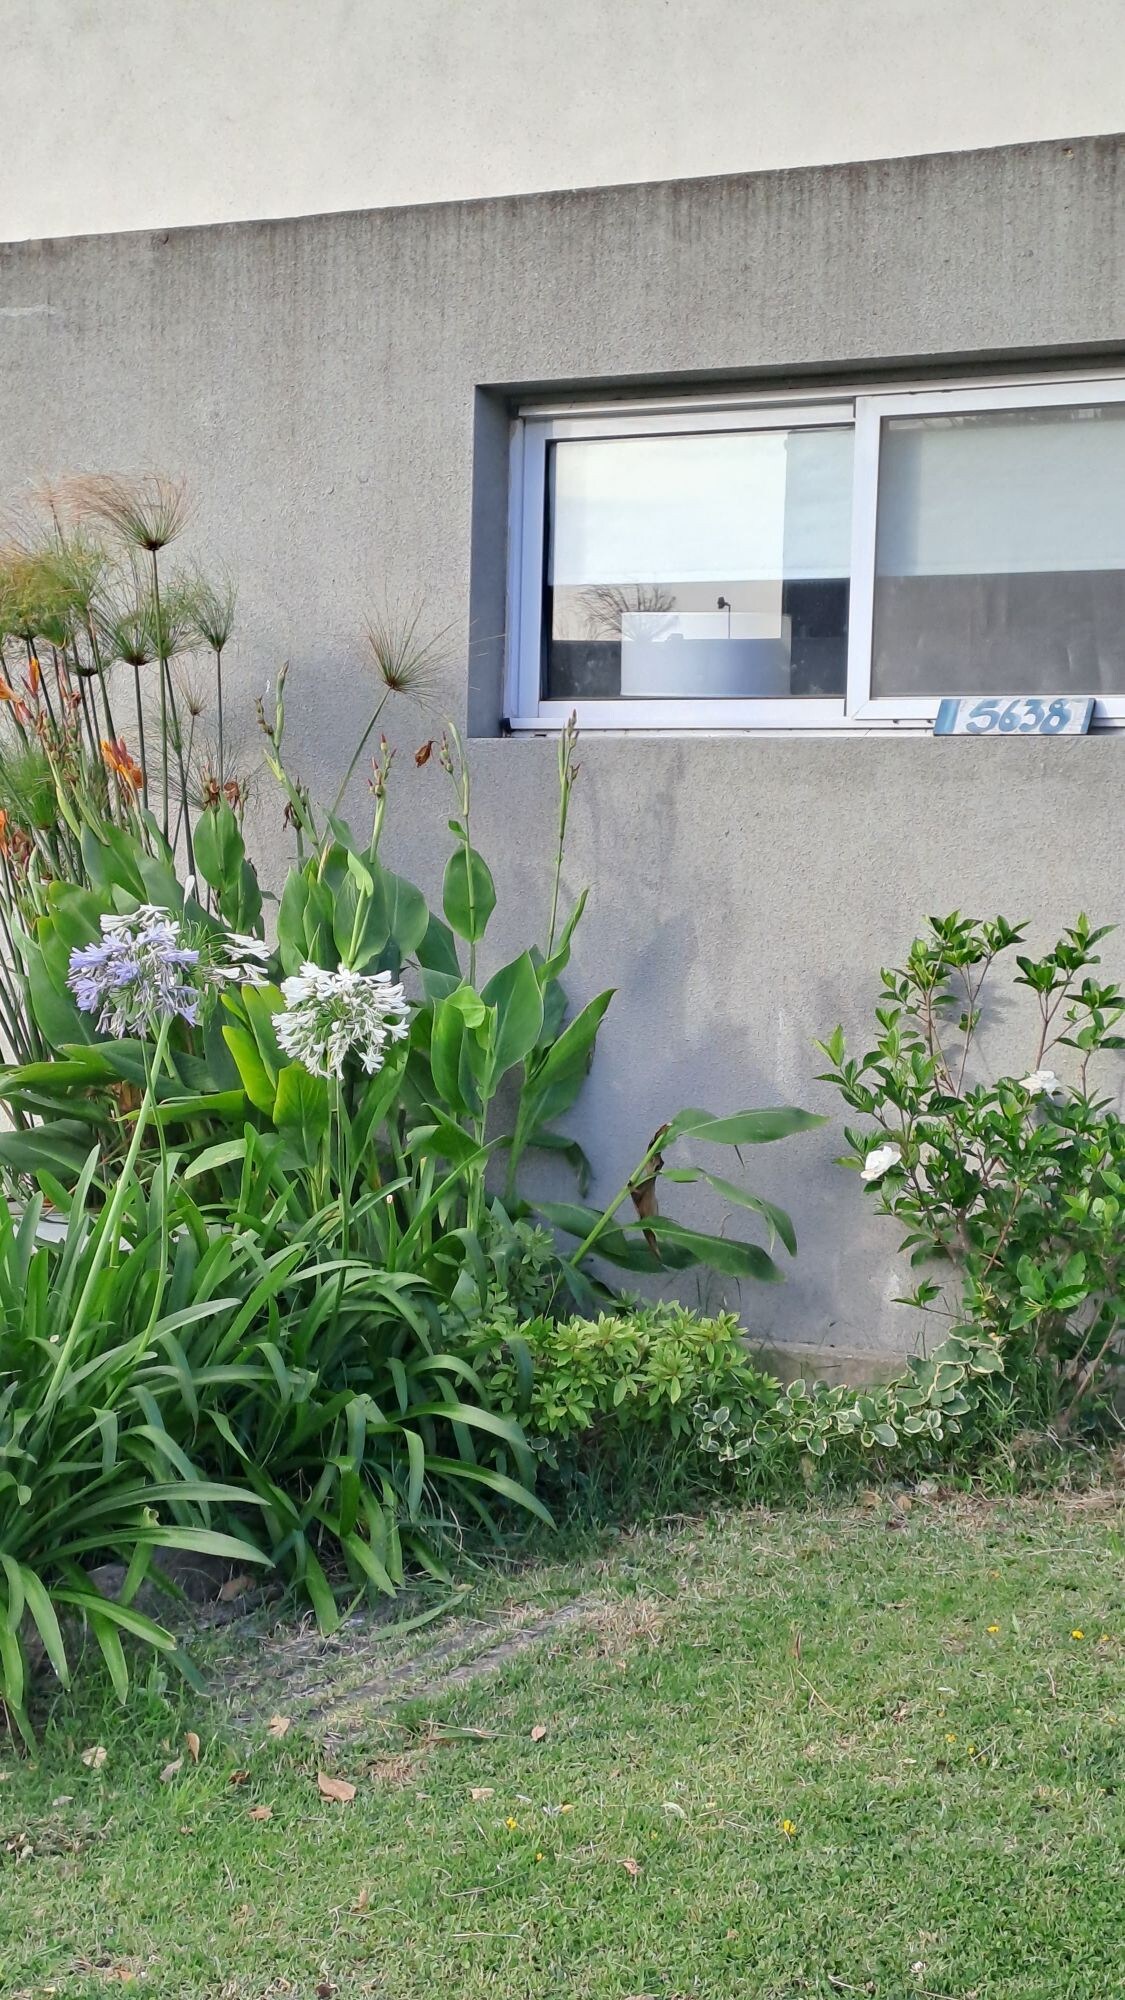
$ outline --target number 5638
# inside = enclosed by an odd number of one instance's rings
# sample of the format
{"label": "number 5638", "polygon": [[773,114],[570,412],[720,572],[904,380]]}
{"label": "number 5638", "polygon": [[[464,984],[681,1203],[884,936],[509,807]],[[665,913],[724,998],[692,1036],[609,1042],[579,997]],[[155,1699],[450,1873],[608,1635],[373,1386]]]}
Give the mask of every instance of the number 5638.
{"label": "number 5638", "polygon": [[1057,698],[1048,703],[1033,696],[1009,701],[993,698],[981,700],[969,711],[964,727],[967,733],[981,734],[995,730],[1001,733],[1030,733],[1053,734],[1066,729],[1072,721],[1071,704],[1063,699]]}

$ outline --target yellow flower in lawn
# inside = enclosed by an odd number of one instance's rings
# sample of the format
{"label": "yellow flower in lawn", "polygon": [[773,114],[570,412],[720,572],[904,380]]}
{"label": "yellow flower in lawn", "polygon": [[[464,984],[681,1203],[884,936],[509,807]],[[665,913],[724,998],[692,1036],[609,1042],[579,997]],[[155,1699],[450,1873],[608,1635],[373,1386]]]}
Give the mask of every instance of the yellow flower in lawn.
{"label": "yellow flower in lawn", "polygon": [[1070,1635],[1073,1641],[1081,1641],[1084,1637],[1084,1631],[1080,1628],[1073,1628]]}
{"label": "yellow flower in lawn", "polygon": [[1000,1626],[998,1624],[995,1623],[988,1625],[987,1630],[989,1634],[994,1635],[998,1634],[1000,1630]]}
{"label": "yellow flower in lawn", "polygon": [[781,1831],[786,1838],[791,1840],[796,1834],[796,1825],[790,1818],[784,1818],[781,1823]]}
{"label": "yellow flower in lawn", "polygon": [[956,1734],[952,1732],[947,1732],[945,1738],[946,1742],[949,1744],[954,1744],[957,1740]]}
{"label": "yellow flower in lawn", "polygon": [[518,1819],[511,1816],[507,1818],[505,1823],[508,1830],[515,1830],[518,1826]]}
{"label": "yellow flower in lawn", "polygon": [[544,1857],[543,1852],[537,1852],[535,1856],[535,1860],[538,1864],[543,1861]]}

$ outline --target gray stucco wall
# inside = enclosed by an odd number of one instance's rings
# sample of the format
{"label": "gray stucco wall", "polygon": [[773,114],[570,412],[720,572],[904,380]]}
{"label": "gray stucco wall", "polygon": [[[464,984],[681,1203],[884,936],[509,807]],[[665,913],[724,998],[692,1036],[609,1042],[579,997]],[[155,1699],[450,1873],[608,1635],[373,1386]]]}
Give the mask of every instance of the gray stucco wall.
{"label": "gray stucco wall", "polygon": [[[1042,358],[1121,354],[1125,325],[1125,140],[1094,140],[844,167],[165,233],[14,246],[0,253],[0,494],[78,469],[162,468],[186,476],[198,506],[192,549],[224,556],[240,578],[241,639],[232,667],[249,759],[256,758],[252,701],[287,659],[292,760],[322,794],[346,763],[370,701],[361,638],[368,608],[422,594],[434,626],[451,628],[441,706],[475,728],[475,836],[496,869],[502,904],[488,944],[496,960],[541,931],[554,805],[554,744],[499,738],[507,394],[520,387],[794,378]],[[954,907],[1032,917],[1038,942],[1084,907],[1107,921],[1121,916],[1122,737],[1051,743],[903,740],[605,739],[584,741],[566,882],[594,889],[569,984],[580,998],[608,983],[619,987],[576,1127],[609,1194],[658,1123],[686,1101],[721,1110],[784,1099],[835,1112],[815,1074],[812,1035],[867,1019],[878,966],[900,954],[925,912]],[[744,1297],[747,1322],[777,1337],[866,1348],[910,1341],[914,1323],[890,1302],[898,1288],[893,1225],[865,1220],[857,1184],[830,1164],[842,1141],[837,1126],[752,1159],[754,1181],[795,1212],[802,1250],[788,1286]],[[434,724],[403,713],[389,727],[402,749],[391,842],[398,863],[432,891],[445,853],[446,796],[435,763],[417,773],[407,753]],[[278,807],[263,783],[256,812],[259,849],[282,856]]]}

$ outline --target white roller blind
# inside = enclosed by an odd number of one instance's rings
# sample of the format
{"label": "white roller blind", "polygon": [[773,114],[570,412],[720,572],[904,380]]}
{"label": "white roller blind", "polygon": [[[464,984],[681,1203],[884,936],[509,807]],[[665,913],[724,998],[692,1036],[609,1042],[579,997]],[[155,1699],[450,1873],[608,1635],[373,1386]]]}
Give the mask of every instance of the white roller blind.
{"label": "white roller blind", "polygon": [[555,449],[553,465],[553,526],[549,576],[555,586],[846,577],[849,570],[851,498],[852,432],[844,428],[561,442]]}
{"label": "white roller blind", "polygon": [[880,447],[877,571],[887,576],[972,575],[1118,569],[1125,567],[1125,407],[1111,405],[1078,410],[886,419]]}

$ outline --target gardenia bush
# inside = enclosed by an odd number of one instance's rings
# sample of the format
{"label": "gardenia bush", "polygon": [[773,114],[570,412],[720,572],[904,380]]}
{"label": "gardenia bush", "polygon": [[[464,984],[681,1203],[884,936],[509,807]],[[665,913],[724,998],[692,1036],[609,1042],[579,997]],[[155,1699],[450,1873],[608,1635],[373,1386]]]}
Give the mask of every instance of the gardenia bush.
{"label": "gardenia bush", "polygon": [[[1094,1075],[1099,1060],[1124,1049],[1122,988],[1099,977],[1097,947],[1109,933],[1082,916],[1038,959],[1019,951],[1027,926],[952,915],[931,921],[899,968],[884,971],[873,1046],[859,1058],[848,1057],[842,1028],[820,1046],[830,1065],[827,1077],[868,1124],[845,1129],[850,1150],[841,1163],[858,1174],[876,1205],[902,1226],[901,1248],[928,1273],[902,1301],[982,1351],[990,1347],[1031,1413],[1064,1428],[1113,1395],[1125,1330],[1125,1126],[1112,1098],[1096,1094]],[[1027,996],[1029,1059],[1024,1069],[990,1078],[983,1064],[982,1035],[999,966],[1015,960],[1014,986]]]}

